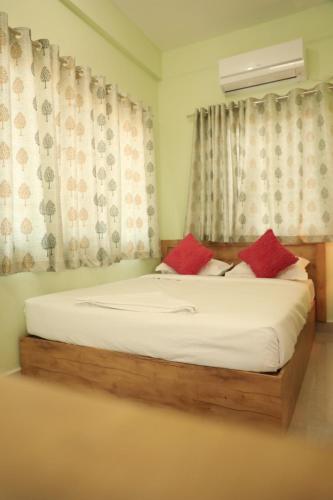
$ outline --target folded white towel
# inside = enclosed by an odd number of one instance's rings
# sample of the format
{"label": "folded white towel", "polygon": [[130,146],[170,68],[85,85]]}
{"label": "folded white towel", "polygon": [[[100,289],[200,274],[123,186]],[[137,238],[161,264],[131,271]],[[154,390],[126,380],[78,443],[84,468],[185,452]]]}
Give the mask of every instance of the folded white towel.
{"label": "folded white towel", "polygon": [[120,310],[140,312],[154,312],[167,313],[186,312],[193,313],[197,312],[197,308],[193,305],[180,300],[159,291],[151,292],[136,294],[126,294],[95,296],[77,298],[75,302],[89,304],[94,306]]}

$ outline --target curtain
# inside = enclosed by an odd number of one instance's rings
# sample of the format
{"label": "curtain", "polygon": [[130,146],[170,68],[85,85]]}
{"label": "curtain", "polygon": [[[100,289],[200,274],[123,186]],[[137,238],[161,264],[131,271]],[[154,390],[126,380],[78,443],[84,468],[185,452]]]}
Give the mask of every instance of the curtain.
{"label": "curtain", "polygon": [[[311,91],[295,89],[282,98],[271,93],[259,101],[250,98],[237,104],[213,106],[206,111],[196,111],[189,200],[186,222],[186,231],[192,231],[201,238],[217,241],[253,241],[270,227],[286,242],[316,242],[333,240],[333,189],[333,94],[329,84],[322,83]],[[218,120],[211,120],[217,114],[222,117]]]}
{"label": "curtain", "polygon": [[153,120],[150,110],[120,94],[116,86],[106,84],[104,76],[92,77],[89,67],[76,67],[74,57],[59,58],[59,48],[45,39],[32,43],[29,29],[22,28],[12,31],[8,27],[6,14],[0,14],[0,270],[2,274],[31,270],[55,270],[85,266],[107,265],[125,258],[143,258],[159,256],[159,242],[157,218],[153,129]]}
{"label": "curtain", "polygon": [[242,105],[239,112],[232,107],[228,108],[224,105],[210,106],[207,110],[203,108],[197,110],[195,116],[195,122],[192,159],[192,166],[190,176],[190,185],[186,223],[186,232],[193,232],[200,240],[221,241],[232,241],[235,231],[235,220],[234,215],[237,196],[237,173],[239,169],[242,142],[239,131],[244,129],[244,109]]}

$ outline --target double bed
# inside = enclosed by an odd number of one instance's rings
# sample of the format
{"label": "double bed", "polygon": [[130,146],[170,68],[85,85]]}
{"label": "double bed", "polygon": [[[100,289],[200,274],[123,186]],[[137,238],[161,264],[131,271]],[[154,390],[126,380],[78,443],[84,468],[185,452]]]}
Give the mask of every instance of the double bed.
{"label": "double bed", "polygon": [[[118,396],[141,400],[153,404],[166,405],[194,412],[285,428],[289,424],[306,367],[314,335],[315,315],[320,322],[325,320],[326,297],[325,290],[325,248],[323,244],[288,246],[293,253],[310,261],[308,270],[310,279],[304,282],[275,279],[240,279],[234,278],[170,275],[150,275],[87,289],[75,290],[29,299],[26,303],[27,331],[29,335],[21,340],[21,359],[22,373],[64,383],[84,385],[108,391]],[[117,310],[77,302],[82,298],[126,294],[129,290],[135,294],[160,293],[195,305],[198,311],[169,314],[161,312],[140,312]],[[236,263],[241,245],[206,244],[213,250],[215,258]],[[161,248],[164,256],[178,241],[164,241]]]}

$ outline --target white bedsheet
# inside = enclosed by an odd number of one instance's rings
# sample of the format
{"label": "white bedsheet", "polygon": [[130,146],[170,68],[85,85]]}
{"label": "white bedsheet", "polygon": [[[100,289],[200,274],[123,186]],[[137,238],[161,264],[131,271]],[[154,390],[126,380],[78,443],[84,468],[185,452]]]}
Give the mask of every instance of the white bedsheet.
{"label": "white bedsheet", "polygon": [[170,295],[158,290],[157,291],[138,293],[125,293],[115,294],[115,293],[96,296],[81,297],[77,299],[77,303],[82,304],[89,304],[93,306],[118,310],[140,312],[150,313],[154,312],[167,313],[173,313],[184,312],[193,313],[197,312],[197,308],[193,305],[185,301],[177,299]]}
{"label": "white bedsheet", "polygon": [[[225,279],[221,277],[210,277],[167,275],[148,275],[142,277],[99,286],[36,297],[27,300],[25,309],[28,333],[47,339],[86,346],[161,358],[168,360],[195,364],[244,370],[272,372],[283,366],[292,356],[298,335],[304,325],[314,297],[312,281],[300,282],[275,279]],[[114,310],[76,303],[78,298],[114,294],[129,293],[133,294],[149,293],[160,291],[178,299],[186,301],[196,306],[199,311],[195,314],[182,313],[172,314],[133,312]]]}

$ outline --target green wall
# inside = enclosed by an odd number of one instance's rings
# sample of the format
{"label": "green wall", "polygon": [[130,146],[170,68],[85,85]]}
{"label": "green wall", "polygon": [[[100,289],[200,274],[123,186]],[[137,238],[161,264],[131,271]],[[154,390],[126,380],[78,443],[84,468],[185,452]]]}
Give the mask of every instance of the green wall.
{"label": "green wall", "polygon": [[[105,74],[110,82],[117,82],[122,90],[152,106],[154,114],[158,114],[158,80],[161,69],[161,56],[159,50],[107,0],[0,0],[0,10],[8,13],[10,27],[27,26],[31,28],[33,39],[48,38],[54,43],[60,46],[61,55],[75,55],[77,64],[91,66],[95,74]],[[57,273],[33,273],[19,274],[8,277],[0,277],[0,373],[16,369],[19,365],[18,356],[18,339],[25,331],[23,307],[25,298],[77,287],[83,287],[147,273],[153,269],[155,261],[145,261],[125,261],[105,269],[82,269]]]}
{"label": "green wall", "polygon": [[[333,3],[322,4],[322,6],[269,22],[260,24],[225,35],[172,50],[163,53],[162,70],[163,77],[160,86],[159,100],[160,156],[159,200],[160,204],[161,238],[167,239],[180,238],[183,234],[188,187],[192,133],[192,120],[186,116],[192,114],[196,107],[222,102],[224,98],[218,82],[218,59],[239,53],[302,37],[305,41],[309,81],[300,85],[309,87],[319,81],[333,76]],[[333,321],[333,245],[328,245],[328,270],[329,320]],[[242,98],[247,95],[259,96],[268,92],[267,88],[259,91],[254,90],[229,97],[228,100]],[[273,86],[270,90],[278,93],[288,90],[290,86]]]}

